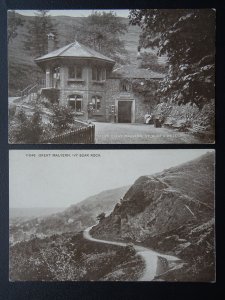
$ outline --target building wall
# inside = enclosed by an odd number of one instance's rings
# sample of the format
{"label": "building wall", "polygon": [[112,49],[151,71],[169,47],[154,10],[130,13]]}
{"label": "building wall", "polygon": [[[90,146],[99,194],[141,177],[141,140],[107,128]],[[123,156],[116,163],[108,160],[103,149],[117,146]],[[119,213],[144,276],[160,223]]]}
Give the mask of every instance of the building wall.
{"label": "building wall", "polygon": [[[93,66],[98,66],[96,62],[83,61],[79,62],[83,69],[82,72],[82,80],[70,80],[68,77],[68,62],[65,62],[65,65],[60,67],[60,80],[59,87],[60,91],[59,100],[60,105],[68,105],[69,96],[74,94],[81,95],[83,99],[82,104],[82,111],[77,113],[77,117],[83,119],[93,119],[98,121],[113,122],[118,122],[118,101],[122,100],[127,101],[132,101],[131,118],[132,122],[143,123],[145,114],[152,112],[153,108],[155,105],[155,99],[154,92],[157,87],[154,83],[150,88],[151,92],[146,96],[145,93],[132,90],[128,92],[121,91],[121,82],[124,78],[107,78],[104,82],[97,82],[92,80],[92,70]],[[88,109],[93,96],[100,96],[102,100],[101,103],[101,108],[97,111],[91,111]],[[107,77],[109,77],[110,73],[109,66],[99,63],[99,66],[107,68]],[[49,72],[49,65],[45,70]],[[52,86],[52,82],[48,82],[49,86]],[[114,111],[112,110],[112,106],[114,106]],[[144,81],[141,78],[140,81]]]}
{"label": "building wall", "polygon": [[86,67],[83,68],[82,79],[82,81],[79,80],[69,81],[68,74],[68,67],[66,66],[62,66],[60,72],[60,102],[59,100],[60,105],[64,105],[67,106],[68,104],[68,100],[70,95],[77,94],[82,96],[83,98],[82,108],[82,112],[77,113],[79,118],[86,119],[88,118],[87,110],[88,100],[88,85],[87,78],[88,68]]}
{"label": "building wall", "polygon": [[120,93],[120,80],[118,79],[108,79],[106,83],[106,96],[105,94],[106,104],[105,103],[106,111],[105,113],[106,117],[106,121],[109,122],[114,122],[114,116],[111,110],[111,106],[114,105],[115,105],[115,101],[118,97]]}
{"label": "building wall", "polygon": [[93,66],[91,65],[90,65],[88,71],[89,69],[88,78],[89,78],[88,83],[88,103],[91,103],[92,97],[95,96],[100,96],[101,98],[101,109],[100,107],[99,111],[90,111],[88,114],[89,119],[93,119],[97,121],[102,121],[102,122],[106,121],[106,84],[107,80],[104,82],[102,82],[92,81],[92,70]]}
{"label": "building wall", "polygon": [[[82,113],[77,113],[77,117],[84,119],[92,118],[101,121],[105,121],[105,83],[92,82],[92,66],[87,64],[87,65],[83,67],[82,74],[82,80],[69,80],[68,75],[68,66],[61,67],[60,76],[60,101],[59,101],[61,105],[68,105],[68,99],[70,95],[77,94],[82,95],[83,99]],[[102,100],[101,103],[101,109],[97,112],[92,113],[88,112],[88,104],[90,103],[93,96],[100,96]]]}
{"label": "building wall", "polygon": [[[151,100],[153,104],[153,99],[145,99],[147,98],[141,93],[134,93],[133,91],[127,92],[122,92],[120,87],[121,81],[122,79],[117,78],[119,79],[108,79],[106,85],[106,108],[109,112],[108,117],[106,113],[106,120],[109,121],[112,119],[112,115],[110,112],[110,106],[115,104],[117,100],[134,100],[135,102],[135,113],[134,122],[139,123],[143,123],[145,114],[150,112],[153,108],[151,104]],[[118,113],[116,110],[116,114]]]}

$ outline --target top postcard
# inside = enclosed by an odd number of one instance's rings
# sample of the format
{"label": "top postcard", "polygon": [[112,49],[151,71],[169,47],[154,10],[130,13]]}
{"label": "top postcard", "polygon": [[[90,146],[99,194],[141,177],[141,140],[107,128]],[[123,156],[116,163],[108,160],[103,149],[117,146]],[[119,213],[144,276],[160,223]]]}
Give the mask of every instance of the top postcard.
{"label": "top postcard", "polygon": [[216,13],[215,9],[133,9],[129,10],[8,10],[8,41],[9,143],[17,144],[202,144],[215,142],[215,49]]}

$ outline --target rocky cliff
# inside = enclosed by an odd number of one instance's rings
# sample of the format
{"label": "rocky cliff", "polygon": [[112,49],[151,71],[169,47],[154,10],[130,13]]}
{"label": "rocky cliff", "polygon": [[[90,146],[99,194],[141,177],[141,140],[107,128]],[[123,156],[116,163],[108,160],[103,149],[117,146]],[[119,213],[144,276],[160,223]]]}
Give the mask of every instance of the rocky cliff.
{"label": "rocky cliff", "polygon": [[177,280],[175,274],[179,273],[179,280],[210,280],[214,280],[214,163],[214,154],[210,152],[197,159],[154,175],[141,177],[132,185],[123,198],[115,207],[112,213],[91,230],[92,235],[100,238],[131,241],[136,243],[138,242],[162,252],[174,254],[185,260],[188,264],[182,264],[185,268],[189,268],[184,277],[184,267],[182,267],[182,271],[174,270],[165,274],[163,279],[170,279]]}

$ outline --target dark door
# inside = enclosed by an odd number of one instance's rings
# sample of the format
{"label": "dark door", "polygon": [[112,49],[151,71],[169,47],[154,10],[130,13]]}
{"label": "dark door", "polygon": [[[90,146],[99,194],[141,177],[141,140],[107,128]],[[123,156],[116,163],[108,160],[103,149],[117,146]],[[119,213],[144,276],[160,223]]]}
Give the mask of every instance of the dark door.
{"label": "dark door", "polygon": [[131,111],[132,101],[118,101],[118,122],[121,123],[131,123]]}

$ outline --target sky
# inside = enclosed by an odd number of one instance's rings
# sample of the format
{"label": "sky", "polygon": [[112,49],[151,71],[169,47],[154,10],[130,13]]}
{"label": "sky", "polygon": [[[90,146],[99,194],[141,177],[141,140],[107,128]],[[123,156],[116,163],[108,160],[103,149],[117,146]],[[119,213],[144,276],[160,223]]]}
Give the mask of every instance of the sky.
{"label": "sky", "polygon": [[[10,150],[9,173],[9,205],[16,208],[28,207],[32,208],[37,207],[66,207],[79,202],[90,196],[105,190],[133,184],[136,179],[141,176],[153,174],[168,168],[196,158],[209,151],[204,149],[191,149],[185,150],[180,150],[44,150]],[[98,156],[91,156],[93,154]]]}
{"label": "sky", "polygon": [[[74,10],[50,10],[49,13],[50,15],[55,16],[64,16],[81,17],[85,17],[89,15],[94,11],[92,10],[81,10],[78,9]],[[103,11],[107,12],[111,11],[116,12],[116,15],[120,17],[128,17],[129,11],[130,10],[122,9],[112,10],[108,9],[110,10],[96,10],[99,11]],[[16,10],[18,13],[24,15],[29,16],[33,16],[36,11],[34,10]]]}

